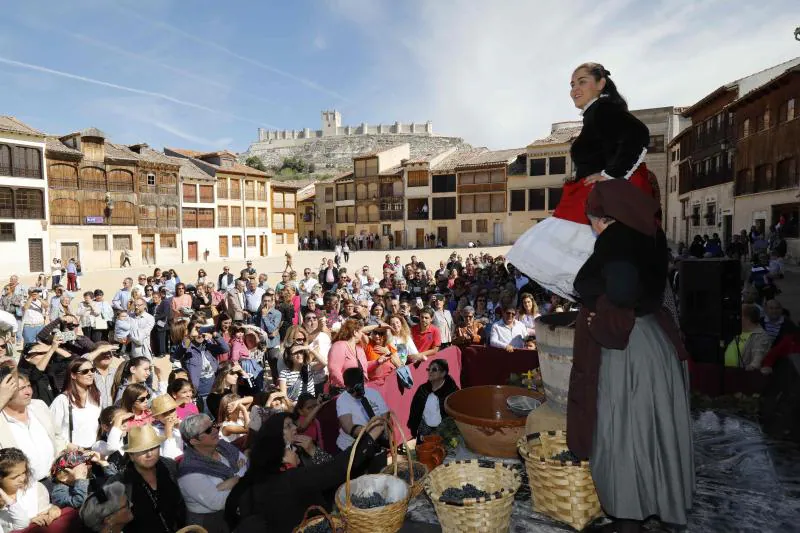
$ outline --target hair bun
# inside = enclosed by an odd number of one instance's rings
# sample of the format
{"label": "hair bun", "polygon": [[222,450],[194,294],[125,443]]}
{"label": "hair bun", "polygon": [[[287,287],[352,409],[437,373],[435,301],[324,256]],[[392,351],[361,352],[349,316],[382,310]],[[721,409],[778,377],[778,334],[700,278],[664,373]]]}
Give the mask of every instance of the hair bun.
{"label": "hair bun", "polygon": [[610,77],[611,74],[609,70],[605,69],[603,69],[603,73],[605,77]]}

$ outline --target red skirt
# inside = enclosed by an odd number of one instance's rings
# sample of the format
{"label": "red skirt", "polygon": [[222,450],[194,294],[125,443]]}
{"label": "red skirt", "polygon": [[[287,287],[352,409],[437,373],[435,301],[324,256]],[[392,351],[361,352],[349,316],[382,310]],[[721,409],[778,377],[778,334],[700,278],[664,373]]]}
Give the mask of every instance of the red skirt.
{"label": "red skirt", "polygon": [[[586,202],[593,185],[588,186],[584,185],[584,179],[582,178],[573,182],[565,183],[563,187],[561,200],[555,210],[553,216],[559,218],[568,220],[582,224],[589,224],[585,211]],[[628,180],[650,196],[654,196],[654,190],[646,164],[642,162]]]}

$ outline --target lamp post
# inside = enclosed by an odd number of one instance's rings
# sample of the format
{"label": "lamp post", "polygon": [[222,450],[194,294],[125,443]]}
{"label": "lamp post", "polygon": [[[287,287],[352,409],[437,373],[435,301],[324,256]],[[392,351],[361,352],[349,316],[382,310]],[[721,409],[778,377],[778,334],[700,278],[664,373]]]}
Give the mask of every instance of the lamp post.
{"label": "lamp post", "polygon": [[111,226],[111,219],[114,208],[114,202],[110,193],[105,193],[105,203],[104,214],[108,231],[109,264],[109,268],[113,268],[113,238]]}

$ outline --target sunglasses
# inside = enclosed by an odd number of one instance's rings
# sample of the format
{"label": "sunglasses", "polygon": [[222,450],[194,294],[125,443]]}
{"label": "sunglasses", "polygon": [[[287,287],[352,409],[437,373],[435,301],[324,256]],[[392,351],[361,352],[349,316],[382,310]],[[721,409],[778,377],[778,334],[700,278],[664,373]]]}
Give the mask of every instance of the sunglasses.
{"label": "sunglasses", "polygon": [[304,338],[295,338],[294,342],[296,343],[294,344],[298,344],[306,342],[306,339]]}
{"label": "sunglasses", "polygon": [[312,321],[318,320],[318,317],[314,316],[307,316],[305,319],[305,320]]}
{"label": "sunglasses", "polygon": [[89,374],[93,372],[93,368],[83,368],[85,369],[80,369],[75,372],[76,374],[84,376]]}
{"label": "sunglasses", "polygon": [[430,366],[427,370],[429,373],[434,372],[440,372],[441,370],[435,367]]}
{"label": "sunglasses", "polygon": [[0,344],[0,349],[7,350],[7,346],[4,342],[3,344]]}
{"label": "sunglasses", "polygon": [[139,397],[135,400],[140,403],[146,402],[150,400],[150,395],[145,396]]}
{"label": "sunglasses", "polygon": [[212,425],[200,433],[200,434],[211,435],[214,430],[218,429],[218,428],[217,424],[212,424]]}

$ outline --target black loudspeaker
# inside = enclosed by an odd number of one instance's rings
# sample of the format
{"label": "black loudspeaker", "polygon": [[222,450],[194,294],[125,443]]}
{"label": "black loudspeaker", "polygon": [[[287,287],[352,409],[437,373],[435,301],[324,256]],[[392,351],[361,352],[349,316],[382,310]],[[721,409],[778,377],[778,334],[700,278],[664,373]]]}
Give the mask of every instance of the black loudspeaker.
{"label": "black loudspeaker", "polygon": [[722,363],[722,354],[726,345],[741,331],[741,265],[739,261],[731,259],[704,258],[681,260],[679,283],[680,317],[681,330],[684,334],[687,348],[694,360],[704,362]]}

